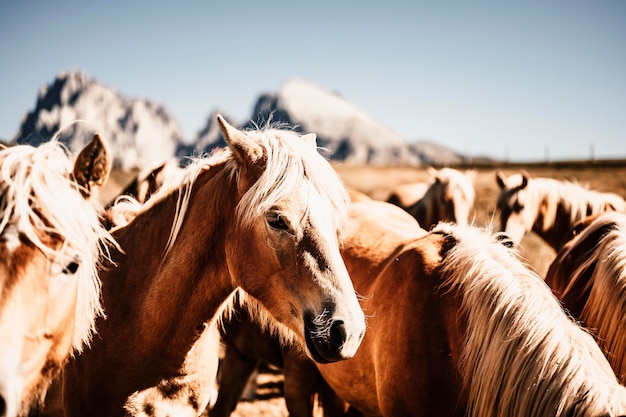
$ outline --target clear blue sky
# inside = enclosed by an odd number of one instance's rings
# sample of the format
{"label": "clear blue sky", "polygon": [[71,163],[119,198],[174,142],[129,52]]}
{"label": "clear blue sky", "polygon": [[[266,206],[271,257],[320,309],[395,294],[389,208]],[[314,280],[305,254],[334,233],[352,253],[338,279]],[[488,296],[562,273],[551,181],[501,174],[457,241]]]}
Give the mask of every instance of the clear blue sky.
{"label": "clear blue sky", "polygon": [[428,139],[467,154],[522,160],[588,158],[592,148],[596,157],[626,157],[626,0],[460,1],[271,1],[129,1],[19,0],[0,4],[0,137],[13,138],[23,114],[34,107],[38,90],[65,69],[80,68],[91,77],[128,97],[147,98],[160,103],[180,122],[184,135],[190,139],[203,126],[210,111],[218,109],[240,121],[248,119],[258,94],[277,91],[283,82],[292,76],[313,82],[324,89],[336,92],[408,140]]}

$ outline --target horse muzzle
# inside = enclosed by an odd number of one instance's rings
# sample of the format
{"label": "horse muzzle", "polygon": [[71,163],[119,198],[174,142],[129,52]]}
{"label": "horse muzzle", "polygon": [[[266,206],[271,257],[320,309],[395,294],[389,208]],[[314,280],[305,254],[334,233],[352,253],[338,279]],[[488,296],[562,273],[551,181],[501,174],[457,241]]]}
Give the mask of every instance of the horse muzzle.
{"label": "horse muzzle", "polygon": [[311,358],[315,361],[322,364],[334,362],[351,358],[356,352],[364,335],[364,330],[351,333],[343,320],[329,318],[327,319],[315,317],[311,314],[305,314],[305,323],[304,336],[308,352]]}
{"label": "horse muzzle", "polygon": [[8,380],[2,380],[0,383],[0,417],[13,417],[17,416],[20,408],[20,396],[18,388],[12,381]]}

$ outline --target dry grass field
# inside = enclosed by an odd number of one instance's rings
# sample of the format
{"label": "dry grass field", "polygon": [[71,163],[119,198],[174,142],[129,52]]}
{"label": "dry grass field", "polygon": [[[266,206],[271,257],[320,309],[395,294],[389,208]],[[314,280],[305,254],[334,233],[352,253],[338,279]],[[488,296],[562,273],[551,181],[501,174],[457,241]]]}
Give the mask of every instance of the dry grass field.
{"label": "dry grass field", "polygon": [[[532,177],[540,176],[579,182],[599,191],[610,191],[626,197],[626,163],[598,164],[572,163],[566,164],[511,166],[500,168],[507,176],[524,168]],[[393,186],[403,183],[426,180],[428,175],[425,169],[405,167],[359,167],[336,165],[337,170],[347,186],[363,192],[373,198],[384,200]],[[240,402],[232,417],[279,417],[288,416],[284,401],[281,395],[281,374],[262,374],[259,386],[259,400]],[[473,218],[476,225],[483,226],[489,224],[495,215],[495,203],[498,190],[495,180],[496,168],[476,168],[477,174],[475,182],[476,196],[475,212]],[[555,254],[541,239],[531,233],[524,238],[521,245],[521,254],[531,268],[541,275],[545,273]],[[128,174],[118,173],[111,178],[115,188],[119,189],[128,179]],[[105,200],[114,195],[115,191],[104,192],[101,199]]]}

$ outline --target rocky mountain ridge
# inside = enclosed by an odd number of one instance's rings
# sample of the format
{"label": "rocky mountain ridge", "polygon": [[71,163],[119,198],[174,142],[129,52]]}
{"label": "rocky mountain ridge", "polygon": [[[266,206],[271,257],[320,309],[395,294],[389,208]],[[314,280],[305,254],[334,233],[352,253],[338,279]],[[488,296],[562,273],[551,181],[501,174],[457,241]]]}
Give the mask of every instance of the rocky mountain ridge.
{"label": "rocky mountain ridge", "polygon": [[[182,157],[200,154],[226,145],[215,120],[217,110],[210,112],[205,125],[190,142],[183,138],[179,124],[161,105],[145,99],[131,99],[88,77],[81,71],[72,70],[60,73],[53,82],[40,88],[35,108],[24,116],[14,142],[36,144],[49,139],[58,133],[61,140],[73,151],[80,149],[96,131],[100,133],[110,142],[115,166],[123,169],[142,168],[155,165],[174,156]],[[329,159],[347,164],[364,165],[448,165],[462,163],[463,157],[450,149],[431,143],[424,142],[410,143],[357,108],[341,96],[323,90],[313,84],[297,79],[289,79],[281,86],[278,92],[260,95],[247,123],[239,123],[222,113],[229,122],[242,128],[263,127],[269,122],[289,127],[300,132],[315,132],[320,149]]]}

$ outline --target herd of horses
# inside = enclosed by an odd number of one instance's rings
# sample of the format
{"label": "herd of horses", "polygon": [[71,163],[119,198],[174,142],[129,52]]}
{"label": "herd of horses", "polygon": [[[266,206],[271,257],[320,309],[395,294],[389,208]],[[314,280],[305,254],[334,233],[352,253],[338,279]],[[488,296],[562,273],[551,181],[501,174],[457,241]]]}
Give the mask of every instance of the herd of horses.
{"label": "herd of horses", "polygon": [[[259,362],[278,366],[284,374],[284,398],[291,417],[309,417],[321,410],[324,416],[626,416],[626,201],[614,194],[594,192],[577,184],[519,174],[497,174],[499,222],[482,228],[469,221],[475,198],[473,171],[431,170],[427,184],[408,184],[391,191],[387,201],[378,201],[345,186],[338,174],[317,150],[315,135],[269,127],[244,132],[217,118],[229,147],[195,159],[185,169],[164,165],[142,174],[114,201],[103,207],[96,199],[112,168],[106,142],[97,135],[74,157],[55,139],[36,147],[17,145],[0,149],[0,416],[198,416],[208,411],[210,417],[230,416]],[[517,250],[523,235],[533,231],[558,252],[545,277],[533,273]]]}

